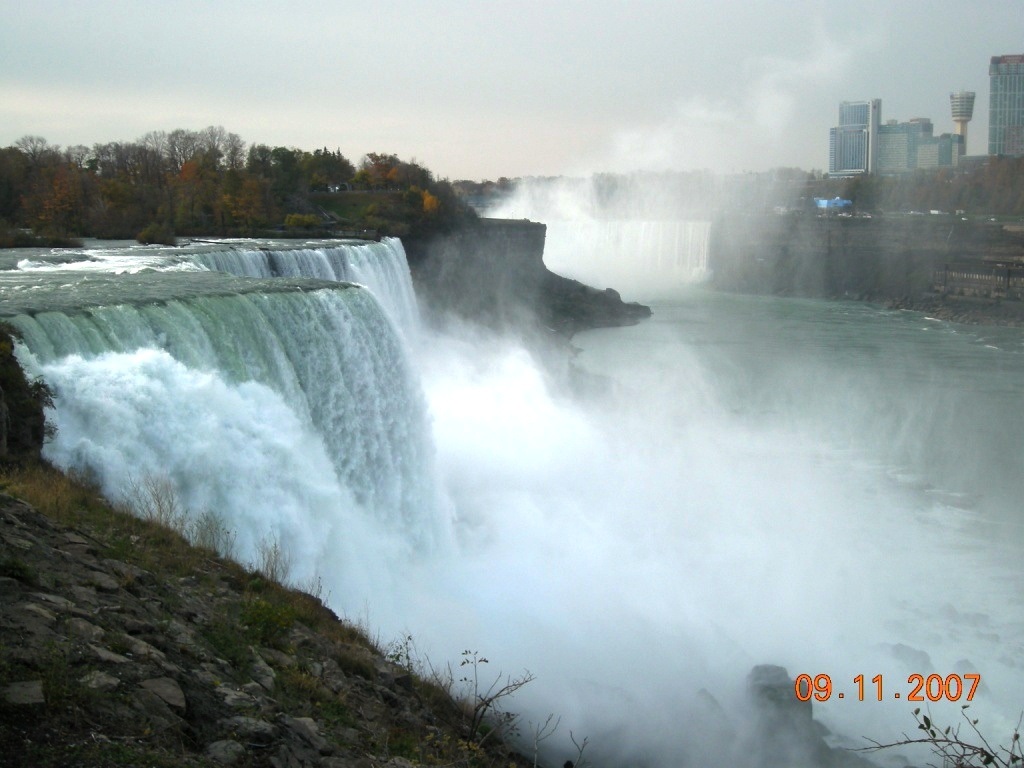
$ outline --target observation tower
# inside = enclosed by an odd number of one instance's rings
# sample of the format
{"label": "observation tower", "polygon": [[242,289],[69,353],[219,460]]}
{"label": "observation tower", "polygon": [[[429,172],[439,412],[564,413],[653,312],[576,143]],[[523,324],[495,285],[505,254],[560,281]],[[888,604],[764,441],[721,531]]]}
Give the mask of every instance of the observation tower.
{"label": "observation tower", "polygon": [[960,153],[965,155],[967,142],[967,124],[972,119],[975,99],[975,92],[969,91],[958,91],[950,94],[950,101],[953,120],[955,124],[955,134],[962,137],[960,145]]}

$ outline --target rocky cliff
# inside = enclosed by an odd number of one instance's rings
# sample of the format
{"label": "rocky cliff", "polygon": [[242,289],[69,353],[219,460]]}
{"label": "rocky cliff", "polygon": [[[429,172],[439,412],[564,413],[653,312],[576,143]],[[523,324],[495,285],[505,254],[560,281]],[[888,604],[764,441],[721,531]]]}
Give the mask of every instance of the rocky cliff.
{"label": "rocky cliff", "polygon": [[43,408],[51,402],[49,392],[41,382],[28,380],[22,370],[14,355],[14,338],[11,327],[0,324],[0,462],[31,460],[38,458],[46,435],[46,426]]}
{"label": "rocky cliff", "polygon": [[543,256],[546,228],[544,224],[523,220],[482,219],[450,233],[434,235],[424,239],[403,239],[418,295],[433,312],[448,313],[495,326],[531,326],[537,324],[568,336],[587,328],[632,324],[650,315],[650,308],[639,304],[623,302],[617,292],[611,289],[602,291],[553,273],[544,265]]}
{"label": "rocky cliff", "polygon": [[846,218],[793,215],[725,216],[713,222],[709,247],[714,286],[725,290],[811,297],[839,297],[879,301],[899,299],[913,301],[936,291],[936,275],[949,263],[1015,262],[1024,258],[1024,241],[1018,234],[997,224],[964,221],[958,217],[925,215],[890,218]]}

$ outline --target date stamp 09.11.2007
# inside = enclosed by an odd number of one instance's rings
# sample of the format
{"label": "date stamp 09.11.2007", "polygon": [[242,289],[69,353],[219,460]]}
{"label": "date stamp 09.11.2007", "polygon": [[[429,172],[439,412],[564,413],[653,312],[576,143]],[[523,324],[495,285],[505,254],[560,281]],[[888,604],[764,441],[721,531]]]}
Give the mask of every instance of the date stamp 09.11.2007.
{"label": "date stamp 09.11.2007", "polygon": [[968,701],[972,701],[981,681],[981,674],[952,674],[944,676],[937,674],[911,674],[907,679],[905,687],[902,682],[893,689],[886,686],[883,675],[877,674],[868,681],[862,673],[852,678],[852,686],[847,690],[840,690],[836,688],[830,675],[826,674],[811,675],[806,673],[797,675],[794,682],[795,697],[802,702],[813,700],[824,702],[834,699],[869,700],[882,701],[887,698],[897,700],[901,699],[912,702]]}

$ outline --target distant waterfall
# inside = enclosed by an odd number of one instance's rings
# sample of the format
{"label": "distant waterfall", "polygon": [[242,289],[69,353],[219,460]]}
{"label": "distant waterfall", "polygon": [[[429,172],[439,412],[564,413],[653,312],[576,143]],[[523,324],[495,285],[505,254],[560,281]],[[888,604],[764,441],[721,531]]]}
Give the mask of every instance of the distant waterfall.
{"label": "distant waterfall", "polygon": [[[257,516],[251,525],[240,525],[240,537],[251,537],[266,528],[311,537],[300,554],[323,544],[319,529],[362,514],[417,547],[445,535],[435,502],[430,430],[423,397],[398,335],[372,294],[359,286],[333,287],[320,281],[242,281],[212,273],[148,274],[86,277],[69,284],[66,273],[50,277],[55,298],[78,290],[84,309],[44,306],[6,318],[23,334],[25,363],[54,389],[56,437],[46,445],[45,456],[59,466],[93,473],[107,494],[116,499],[131,476],[150,473],[168,474],[185,502],[193,509],[228,510],[233,522]],[[91,306],[87,290],[107,291],[105,281],[121,284],[121,297],[136,296],[136,302]],[[187,280],[192,287],[189,298],[161,298],[175,280]],[[210,295],[201,295],[204,283],[213,283]],[[311,508],[320,522],[308,523]]]}
{"label": "distant waterfall", "polygon": [[630,299],[662,298],[683,286],[704,281],[708,276],[708,243],[710,223],[706,221],[577,219],[571,221],[551,220],[546,222],[548,226],[544,261],[551,270],[602,288],[611,286]]}

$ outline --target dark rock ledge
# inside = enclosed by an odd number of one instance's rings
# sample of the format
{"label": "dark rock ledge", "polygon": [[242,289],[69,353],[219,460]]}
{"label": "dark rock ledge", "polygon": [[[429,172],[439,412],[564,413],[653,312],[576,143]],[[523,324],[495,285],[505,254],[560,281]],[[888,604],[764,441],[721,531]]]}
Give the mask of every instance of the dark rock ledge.
{"label": "dark rock ledge", "polygon": [[566,337],[585,329],[634,324],[651,315],[650,307],[635,303],[625,303],[613,288],[599,289],[551,272],[543,262],[547,225],[526,220],[482,219],[447,234],[436,234],[424,239],[407,238],[403,240],[417,292],[434,315],[452,315],[494,327],[530,329],[539,326]]}

